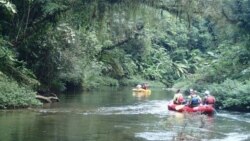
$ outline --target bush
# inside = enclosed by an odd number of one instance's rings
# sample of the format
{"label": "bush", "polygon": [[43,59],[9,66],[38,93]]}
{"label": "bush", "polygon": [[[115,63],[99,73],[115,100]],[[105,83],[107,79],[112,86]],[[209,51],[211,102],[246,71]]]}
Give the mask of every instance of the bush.
{"label": "bush", "polygon": [[16,82],[9,79],[5,76],[2,74],[0,74],[1,78],[0,79],[0,108],[11,108],[35,106],[37,106],[41,104],[35,97],[36,93],[29,88],[27,88],[23,86],[19,86]]}
{"label": "bush", "polygon": [[142,77],[138,75],[136,76],[132,76],[132,77],[128,79],[129,78],[125,78],[119,81],[120,86],[128,86],[135,87],[139,84],[146,83],[148,84],[150,89],[152,88],[156,88],[161,89],[159,88],[164,88],[166,87],[165,84],[164,84],[161,82],[157,81],[153,81],[147,80],[142,78]]}
{"label": "bush", "polygon": [[245,83],[234,80],[227,79],[226,81],[225,81],[221,84],[217,84],[215,83],[209,86],[209,88],[213,94],[214,94],[217,99],[217,106],[219,106],[224,109],[242,111],[250,111],[250,82],[249,80],[245,82]]}
{"label": "bush", "polygon": [[98,85],[96,85],[96,87],[99,86],[119,86],[119,84],[118,80],[110,77],[102,76],[100,77],[99,78]]}

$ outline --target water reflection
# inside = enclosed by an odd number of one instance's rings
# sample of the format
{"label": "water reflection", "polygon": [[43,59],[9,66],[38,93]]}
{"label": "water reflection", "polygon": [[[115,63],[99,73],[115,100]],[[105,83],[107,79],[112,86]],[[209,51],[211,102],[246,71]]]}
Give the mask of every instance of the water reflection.
{"label": "water reflection", "polygon": [[151,94],[152,93],[138,92],[133,92],[132,95],[133,96],[139,100],[146,100]]}

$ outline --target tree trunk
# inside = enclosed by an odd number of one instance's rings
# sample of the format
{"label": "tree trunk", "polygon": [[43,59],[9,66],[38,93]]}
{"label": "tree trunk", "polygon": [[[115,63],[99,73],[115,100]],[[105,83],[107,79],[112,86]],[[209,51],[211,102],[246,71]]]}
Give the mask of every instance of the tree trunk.
{"label": "tree trunk", "polygon": [[55,95],[53,96],[48,96],[48,97],[40,95],[36,95],[36,99],[37,99],[45,103],[48,103],[59,102],[59,98]]}

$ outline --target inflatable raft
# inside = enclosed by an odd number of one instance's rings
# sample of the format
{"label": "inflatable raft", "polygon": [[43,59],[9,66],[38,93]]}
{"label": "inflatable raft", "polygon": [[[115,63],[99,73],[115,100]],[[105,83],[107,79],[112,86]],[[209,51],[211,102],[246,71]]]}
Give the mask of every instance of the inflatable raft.
{"label": "inflatable raft", "polygon": [[212,105],[201,105],[194,107],[190,107],[186,105],[179,105],[175,104],[172,102],[171,101],[168,105],[168,110],[170,110],[180,112],[195,113],[199,113],[211,115],[215,113],[215,110]]}
{"label": "inflatable raft", "polygon": [[133,93],[133,96],[142,97],[146,97],[150,95],[151,95],[151,90],[150,89],[146,89],[138,88],[140,89],[134,88],[136,89],[132,89]]}
{"label": "inflatable raft", "polygon": [[138,93],[140,93],[151,94],[151,90],[150,89],[146,89],[138,88],[140,89],[135,88],[131,90],[133,90],[133,92]]}

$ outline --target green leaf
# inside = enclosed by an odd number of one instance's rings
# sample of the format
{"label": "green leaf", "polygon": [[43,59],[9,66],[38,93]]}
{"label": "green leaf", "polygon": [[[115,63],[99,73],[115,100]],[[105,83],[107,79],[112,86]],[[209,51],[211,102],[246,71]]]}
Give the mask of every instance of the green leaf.
{"label": "green leaf", "polygon": [[8,1],[4,0],[0,0],[0,4],[4,6],[6,8],[7,8],[8,11],[14,14],[17,13],[16,6]]}

